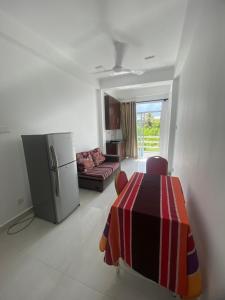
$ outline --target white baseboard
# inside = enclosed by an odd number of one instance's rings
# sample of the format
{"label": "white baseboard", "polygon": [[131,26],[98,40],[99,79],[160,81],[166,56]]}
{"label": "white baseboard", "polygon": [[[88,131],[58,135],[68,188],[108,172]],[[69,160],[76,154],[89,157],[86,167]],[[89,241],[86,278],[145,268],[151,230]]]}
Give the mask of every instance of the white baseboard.
{"label": "white baseboard", "polygon": [[19,219],[27,215],[28,214],[30,214],[33,210],[33,206],[30,207],[26,209],[22,212],[17,215],[6,222],[2,224],[0,224],[0,234],[3,231],[5,231],[5,229]]}

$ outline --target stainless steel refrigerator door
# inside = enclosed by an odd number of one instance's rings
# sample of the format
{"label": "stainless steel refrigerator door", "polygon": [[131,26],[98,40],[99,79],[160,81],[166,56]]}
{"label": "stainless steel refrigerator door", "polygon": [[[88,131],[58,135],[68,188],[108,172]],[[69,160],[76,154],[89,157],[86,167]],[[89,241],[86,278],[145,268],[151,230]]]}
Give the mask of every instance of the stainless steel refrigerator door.
{"label": "stainless steel refrigerator door", "polygon": [[51,171],[52,177],[52,185],[56,211],[57,222],[59,222],[66,218],[79,204],[79,192],[77,174],[77,170],[76,161],[69,164],[59,168],[54,171]]}
{"label": "stainless steel refrigerator door", "polygon": [[75,150],[74,143],[73,134],[71,133],[54,133],[56,134],[51,134],[47,135],[47,142],[49,150],[50,164],[50,168],[59,167],[65,165],[75,160],[76,160]]}

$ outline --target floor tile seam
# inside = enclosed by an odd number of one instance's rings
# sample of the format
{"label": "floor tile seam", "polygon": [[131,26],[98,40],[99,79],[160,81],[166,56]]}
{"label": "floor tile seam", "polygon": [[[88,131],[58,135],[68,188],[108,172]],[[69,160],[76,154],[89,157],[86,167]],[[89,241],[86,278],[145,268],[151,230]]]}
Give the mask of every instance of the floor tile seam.
{"label": "floor tile seam", "polygon": [[104,296],[106,296],[112,299],[112,300],[116,300],[116,299],[112,294],[108,294],[103,292],[100,290],[96,288],[94,288],[83,281],[79,279],[78,279],[71,275],[65,272],[63,273],[64,275],[65,276],[81,284],[89,289],[93,290],[95,292]]}

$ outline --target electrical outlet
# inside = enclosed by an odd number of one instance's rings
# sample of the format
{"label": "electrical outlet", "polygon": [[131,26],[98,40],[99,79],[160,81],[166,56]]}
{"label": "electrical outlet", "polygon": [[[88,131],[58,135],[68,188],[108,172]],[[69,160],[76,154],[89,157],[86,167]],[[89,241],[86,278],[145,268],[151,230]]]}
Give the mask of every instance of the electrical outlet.
{"label": "electrical outlet", "polygon": [[18,205],[22,205],[24,203],[24,199],[22,198],[18,198],[17,201]]}

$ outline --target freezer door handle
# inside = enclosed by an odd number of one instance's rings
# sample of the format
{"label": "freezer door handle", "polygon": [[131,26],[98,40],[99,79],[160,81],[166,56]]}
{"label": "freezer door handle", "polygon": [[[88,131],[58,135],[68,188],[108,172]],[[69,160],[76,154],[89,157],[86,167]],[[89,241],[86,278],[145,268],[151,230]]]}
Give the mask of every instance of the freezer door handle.
{"label": "freezer door handle", "polygon": [[51,169],[54,171],[56,171],[57,167],[57,161],[55,151],[53,146],[51,144],[50,148],[51,156]]}

